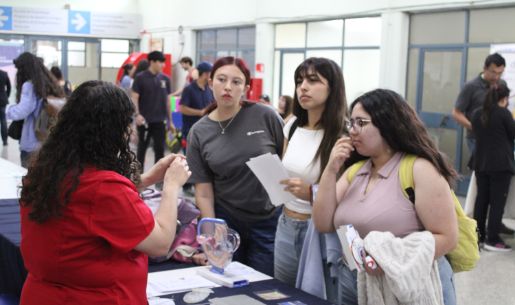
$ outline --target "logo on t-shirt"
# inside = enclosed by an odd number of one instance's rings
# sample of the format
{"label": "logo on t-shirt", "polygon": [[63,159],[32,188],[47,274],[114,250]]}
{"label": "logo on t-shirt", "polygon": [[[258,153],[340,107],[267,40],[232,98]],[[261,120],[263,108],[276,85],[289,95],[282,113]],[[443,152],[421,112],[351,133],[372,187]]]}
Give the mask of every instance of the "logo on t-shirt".
{"label": "logo on t-shirt", "polygon": [[251,131],[247,132],[247,136],[251,136],[255,134],[265,133],[264,132],[264,130],[257,130],[255,131]]}
{"label": "logo on t-shirt", "polygon": [[161,80],[161,88],[164,88],[162,89],[166,88],[166,81],[165,80]]}

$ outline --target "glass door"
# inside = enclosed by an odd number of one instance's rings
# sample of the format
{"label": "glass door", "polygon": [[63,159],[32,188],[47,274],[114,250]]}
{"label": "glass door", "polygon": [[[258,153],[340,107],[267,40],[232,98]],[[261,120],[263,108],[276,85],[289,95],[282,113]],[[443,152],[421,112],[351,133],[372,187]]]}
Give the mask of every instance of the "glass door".
{"label": "glass door", "polygon": [[[433,138],[439,149],[449,157],[456,170],[463,176],[471,176],[467,168],[461,165],[468,163],[461,160],[469,157],[463,153],[463,130],[452,117],[452,112],[454,104],[464,79],[464,55],[462,48],[445,48],[441,49],[435,48],[420,49],[419,60],[419,72],[417,78],[417,110],[419,115],[425,124],[430,134]],[[466,189],[469,179],[462,179],[457,186],[457,193],[461,194],[466,193]]]}

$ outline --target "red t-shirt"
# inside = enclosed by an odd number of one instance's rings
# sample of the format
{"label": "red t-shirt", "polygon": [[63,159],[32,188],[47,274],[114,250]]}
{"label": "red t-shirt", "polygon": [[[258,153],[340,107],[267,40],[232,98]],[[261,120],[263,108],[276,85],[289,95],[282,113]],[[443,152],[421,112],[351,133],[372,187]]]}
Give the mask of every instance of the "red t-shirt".
{"label": "red t-shirt", "polygon": [[154,226],[154,219],[151,211],[140,198],[134,184],[126,178],[112,171],[103,171],[90,168],[84,171],[77,189],[71,196],[69,204],[64,208],[62,217],[50,219],[41,225],[28,219],[30,207],[21,209],[21,249],[25,265],[29,273],[22,292],[21,305],[30,304],[46,305],[69,304],[93,304],[97,305],[106,304],[147,304],[146,291],[148,268],[148,260],[146,255],[132,249],[150,234]]}

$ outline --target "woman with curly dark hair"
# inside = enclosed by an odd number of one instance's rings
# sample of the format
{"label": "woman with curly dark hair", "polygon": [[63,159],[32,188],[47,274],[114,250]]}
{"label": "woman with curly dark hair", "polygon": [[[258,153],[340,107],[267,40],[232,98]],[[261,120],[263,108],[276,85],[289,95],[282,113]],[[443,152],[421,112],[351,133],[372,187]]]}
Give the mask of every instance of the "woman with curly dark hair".
{"label": "woman with curly dark hair", "polygon": [[[456,304],[451,266],[444,256],[456,247],[458,236],[457,219],[450,185],[457,175],[447,159],[439,151],[416,113],[400,95],[390,90],[377,89],[361,95],[350,105],[351,116],[346,125],[350,136],[345,136],[339,139],[334,146],[320,181],[318,192],[313,207],[313,220],[317,229],[322,232],[333,232],[342,225],[352,224],[367,245],[367,237],[371,236],[372,240],[385,238],[378,247],[382,250],[380,258],[387,256],[390,250],[386,245],[394,239],[386,239],[385,232],[396,238],[399,248],[405,238],[413,238],[412,234],[423,231],[423,239],[418,243],[413,243],[418,247],[417,255],[428,259],[394,271],[408,273],[415,264],[426,270],[439,269],[441,284],[439,294],[443,296],[444,304],[451,305]],[[356,270],[352,271],[342,263],[339,272],[340,295],[344,304],[358,304]],[[412,160],[413,187],[410,198],[406,197],[402,190],[399,175],[401,161],[409,154]],[[374,270],[365,267],[366,274],[373,276],[381,276],[385,274],[393,278],[392,266],[398,266],[398,259],[406,258],[407,253],[394,257],[387,265],[377,260],[378,267]],[[349,174],[353,168],[351,165],[360,159],[366,159],[353,175]],[[403,289],[406,291],[418,282],[414,279]],[[426,273],[417,278],[426,281],[430,274]],[[346,170],[340,178],[339,173],[345,162]]]}
{"label": "woman with curly dark hair", "polygon": [[64,92],[58,85],[56,80],[50,72],[44,65],[43,60],[28,52],[24,52],[15,59],[14,63],[17,70],[16,79],[16,102],[18,103],[7,108],[6,113],[7,119],[18,121],[19,120],[24,120],[21,138],[20,139],[20,153],[21,163],[23,167],[27,167],[29,159],[33,154],[41,145],[40,141],[36,138],[35,129],[36,119],[42,108],[43,101],[50,97],[56,97],[60,98],[64,96]]}
{"label": "woman with curly dark hair", "polygon": [[[128,95],[115,85],[99,81],[88,81],[77,88],[59,114],[59,119],[52,132],[41,148],[23,181],[21,196],[21,227],[22,234],[21,249],[25,265],[29,273],[22,292],[20,304],[146,304],[147,255],[160,256],[167,254],[175,235],[177,214],[177,197],[180,189],[191,173],[183,156],[169,155],[162,159],[147,172],[139,176],[140,165],[129,148],[130,124],[134,109]],[[164,179],[161,205],[154,216],[138,195],[138,190]]]}

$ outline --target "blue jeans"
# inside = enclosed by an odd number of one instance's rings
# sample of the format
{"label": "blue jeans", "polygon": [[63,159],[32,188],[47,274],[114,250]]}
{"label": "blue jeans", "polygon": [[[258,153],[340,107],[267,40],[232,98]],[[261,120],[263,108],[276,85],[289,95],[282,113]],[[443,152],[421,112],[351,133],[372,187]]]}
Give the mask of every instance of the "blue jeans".
{"label": "blue jeans", "polygon": [[219,205],[215,204],[215,214],[217,218],[224,219],[229,227],[237,231],[240,236],[240,246],[233,256],[233,260],[238,261],[253,268],[258,271],[273,277],[274,265],[273,267],[274,257],[274,243],[278,219],[282,211],[282,208],[277,208],[272,217],[267,219],[250,223],[247,221],[233,218]]}
{"label": "blue jeans", "polygon": [[[350,271],[346,265],[342,262],[339,266],[339,299],[342,300],[340,304],[347,305],[358,305],[357,278],[357,271]],[[438,264],[444,302],[445,305],[456,305],[456,296],[452,268],[444,255],[438,259]]]}
{"label": "blue jeans", "polygon": [[299,263],[299,259],[301,254],[306,232],[309,224],[309,220],[298,220],[288,217],[284,213],[279,217],[275,241],[274,274],[275,278],[292,286],[293,288],[295,286]]}

